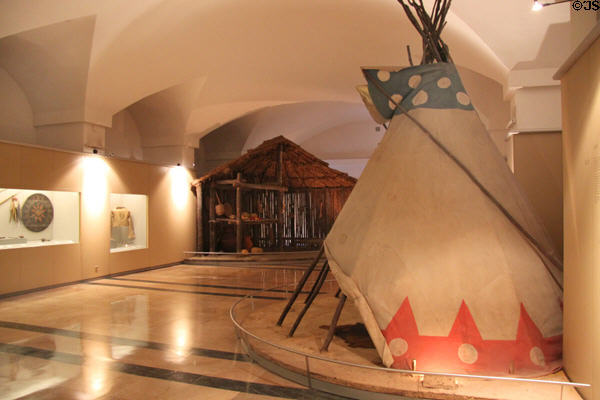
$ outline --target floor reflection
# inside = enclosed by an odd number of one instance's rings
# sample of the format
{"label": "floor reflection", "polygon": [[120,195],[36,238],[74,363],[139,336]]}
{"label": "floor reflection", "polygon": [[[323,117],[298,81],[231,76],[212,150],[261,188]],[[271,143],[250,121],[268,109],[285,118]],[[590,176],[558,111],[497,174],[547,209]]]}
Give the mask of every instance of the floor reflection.
{"label": "floor reflection", "polygon": [[61,368],[53,361],[58,350],[68,347],[60,340],[47,335],[42,335],[31,338],[16,340],[9,344],[0,344],[0,392],[3,398],[21,398],[59,385],[79,375],[79,371],[75,368],[68,366]]}
{"label": "floor reflection", "polygon": [[[110,325],[112,337],[134,337],[144,341],[148,339],[148,295],[134,295],[117,300],[111,302],[111,323]],[[125,345],[112,340],[111,343],[111,353],[113,359],[120,359],[130,354],[135,350],[135,346]]]}
{"label": "floor reflection", "polygon": [[301,274],[296,270],[281,268],[245,268],[190,266],[182,265],[139,273],[0,300],[0,399],[166,399],[183,397],[191,399],[234,399],[317,398],[311,391],[272,374],[252,363],[241,351],[228,315],[229,309],[234,302],[248,294],[256,295],[258,301],[279,301],[289,289],[277,289],[267,292],[256,291],[286,284],[292,287]]}

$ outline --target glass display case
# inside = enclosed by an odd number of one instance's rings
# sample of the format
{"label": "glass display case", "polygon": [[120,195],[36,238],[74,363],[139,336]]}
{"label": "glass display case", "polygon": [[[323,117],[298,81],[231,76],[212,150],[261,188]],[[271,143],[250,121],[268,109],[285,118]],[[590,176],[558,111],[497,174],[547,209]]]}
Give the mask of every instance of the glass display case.
{"label": "glass display case", "polygon": [[110,194],[110,203],[111,211],[110,213],[111,223],[110,253],[147,248],[147,196],[134,194]]}
{"label": "glass display case", "polygon": [[0,250],[28,247],[79,243],[79,236],[80,197],[78,192],[72,192],[0,188]]}

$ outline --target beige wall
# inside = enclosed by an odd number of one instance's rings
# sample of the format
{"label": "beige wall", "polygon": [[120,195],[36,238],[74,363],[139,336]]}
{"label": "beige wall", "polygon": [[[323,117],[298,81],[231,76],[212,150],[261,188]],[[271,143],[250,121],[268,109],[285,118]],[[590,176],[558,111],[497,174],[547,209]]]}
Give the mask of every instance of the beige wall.
{"label": "beige wall", "polygon": [[554,244],[555,248],[562,257],[563,251],[563,202],[562,197],[563,193],[562,170],[562,140],[560,132],[545,132],[543,133],[523,133],[512,136],[513,141],[513,152],[514,174],[544,225]]}
{"label": "beige wall", "polygon": [[564,184],[564,249],[565,271],[564,330],[564,360],[566,371],[573,380],[592,384],[592,388],[583,391],[586,399],[600,399],[600,300],[600,147],[600,39],[596,39],[594,43],[562,77]]}
{"label": "beige wall", "polygon": [[[31,189],[72,191],[81,193],[80,218],[80,244],[18,249],[0,250],[0,294],[91,278],[119,272],[179,261],[184,258],[183,252],[195,249],[195,203],[189,184],[193,177],[184,168],[172,168],[74,153],[49,150],[0,142],[0,187]],[[109,253],[110,229],[109,193],[124,193],[143,194],[148,196],[148,248],[113,254]]]}

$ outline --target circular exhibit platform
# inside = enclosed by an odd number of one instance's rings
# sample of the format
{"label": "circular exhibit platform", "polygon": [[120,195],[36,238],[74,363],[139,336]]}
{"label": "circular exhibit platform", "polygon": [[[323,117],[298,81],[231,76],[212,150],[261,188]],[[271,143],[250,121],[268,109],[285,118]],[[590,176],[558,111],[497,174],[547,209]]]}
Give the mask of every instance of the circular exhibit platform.
{"label": "circular exhibit platform", "polygon": [[[349,398],[376,400],[403,399],[482,399],[547,400],[558,399],[569,400],[582,399],[575,387],[584,385],[570,382],[562,371],[557,373],[534,379],[432,373],[425,371],[409,371],[385,368],[374,348],[352,347],[336,335],[325,353],[319,351],[325,339],[330,322],[339,300],[334,295],[338,288],[334,281],[328,281],[305,315],[293,337],[288,337],[288,333],[297,316],[304,306],[304,294],[298,298],[281,326],[275,325],[287,301],[270,301],[248,297],[242,299],[233,306],[230,313],[238,335],[250,357],[265,368],[288,379],[317,390]],[[353,325],[361,321],[359,314],[351,301],[347,301],[337,326]]]}

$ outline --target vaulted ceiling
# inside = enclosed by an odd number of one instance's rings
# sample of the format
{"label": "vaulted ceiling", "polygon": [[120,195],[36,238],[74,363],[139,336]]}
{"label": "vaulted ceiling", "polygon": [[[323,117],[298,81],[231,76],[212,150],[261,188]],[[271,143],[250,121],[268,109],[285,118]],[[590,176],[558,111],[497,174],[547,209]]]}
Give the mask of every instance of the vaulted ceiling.
{"label": "vaulted ceiling", "polygon": [[[305,141],[336,126],[368,123],[368,115],[361,110],[353,87],[363,81],[359,67],[365,65],[407,65],[406,46],[410,44],[414,60],[420,57],[420,40],[395,0],[155,0],[133,1],[111,0],[5,0],[0,3],[0,69],[17,85],[27,99],[34,127],[83,122],[114,129],[115,117],[124,112],[138,132],[141,147],[197,145],[198,139],[237,119],[258,112],[278,113],[287,125],[249,133],[246,148],[259,144],[264,139],[287,132],[294,132]],[[454,0],[444,35],[456,63],[506,91],[510,70],[556,67],[569,51],[567,24],[569,19],[569,4],[547,7],[539,13],[532,12],[530,0]],[[310,115],[311,121],[298,117]]]}

